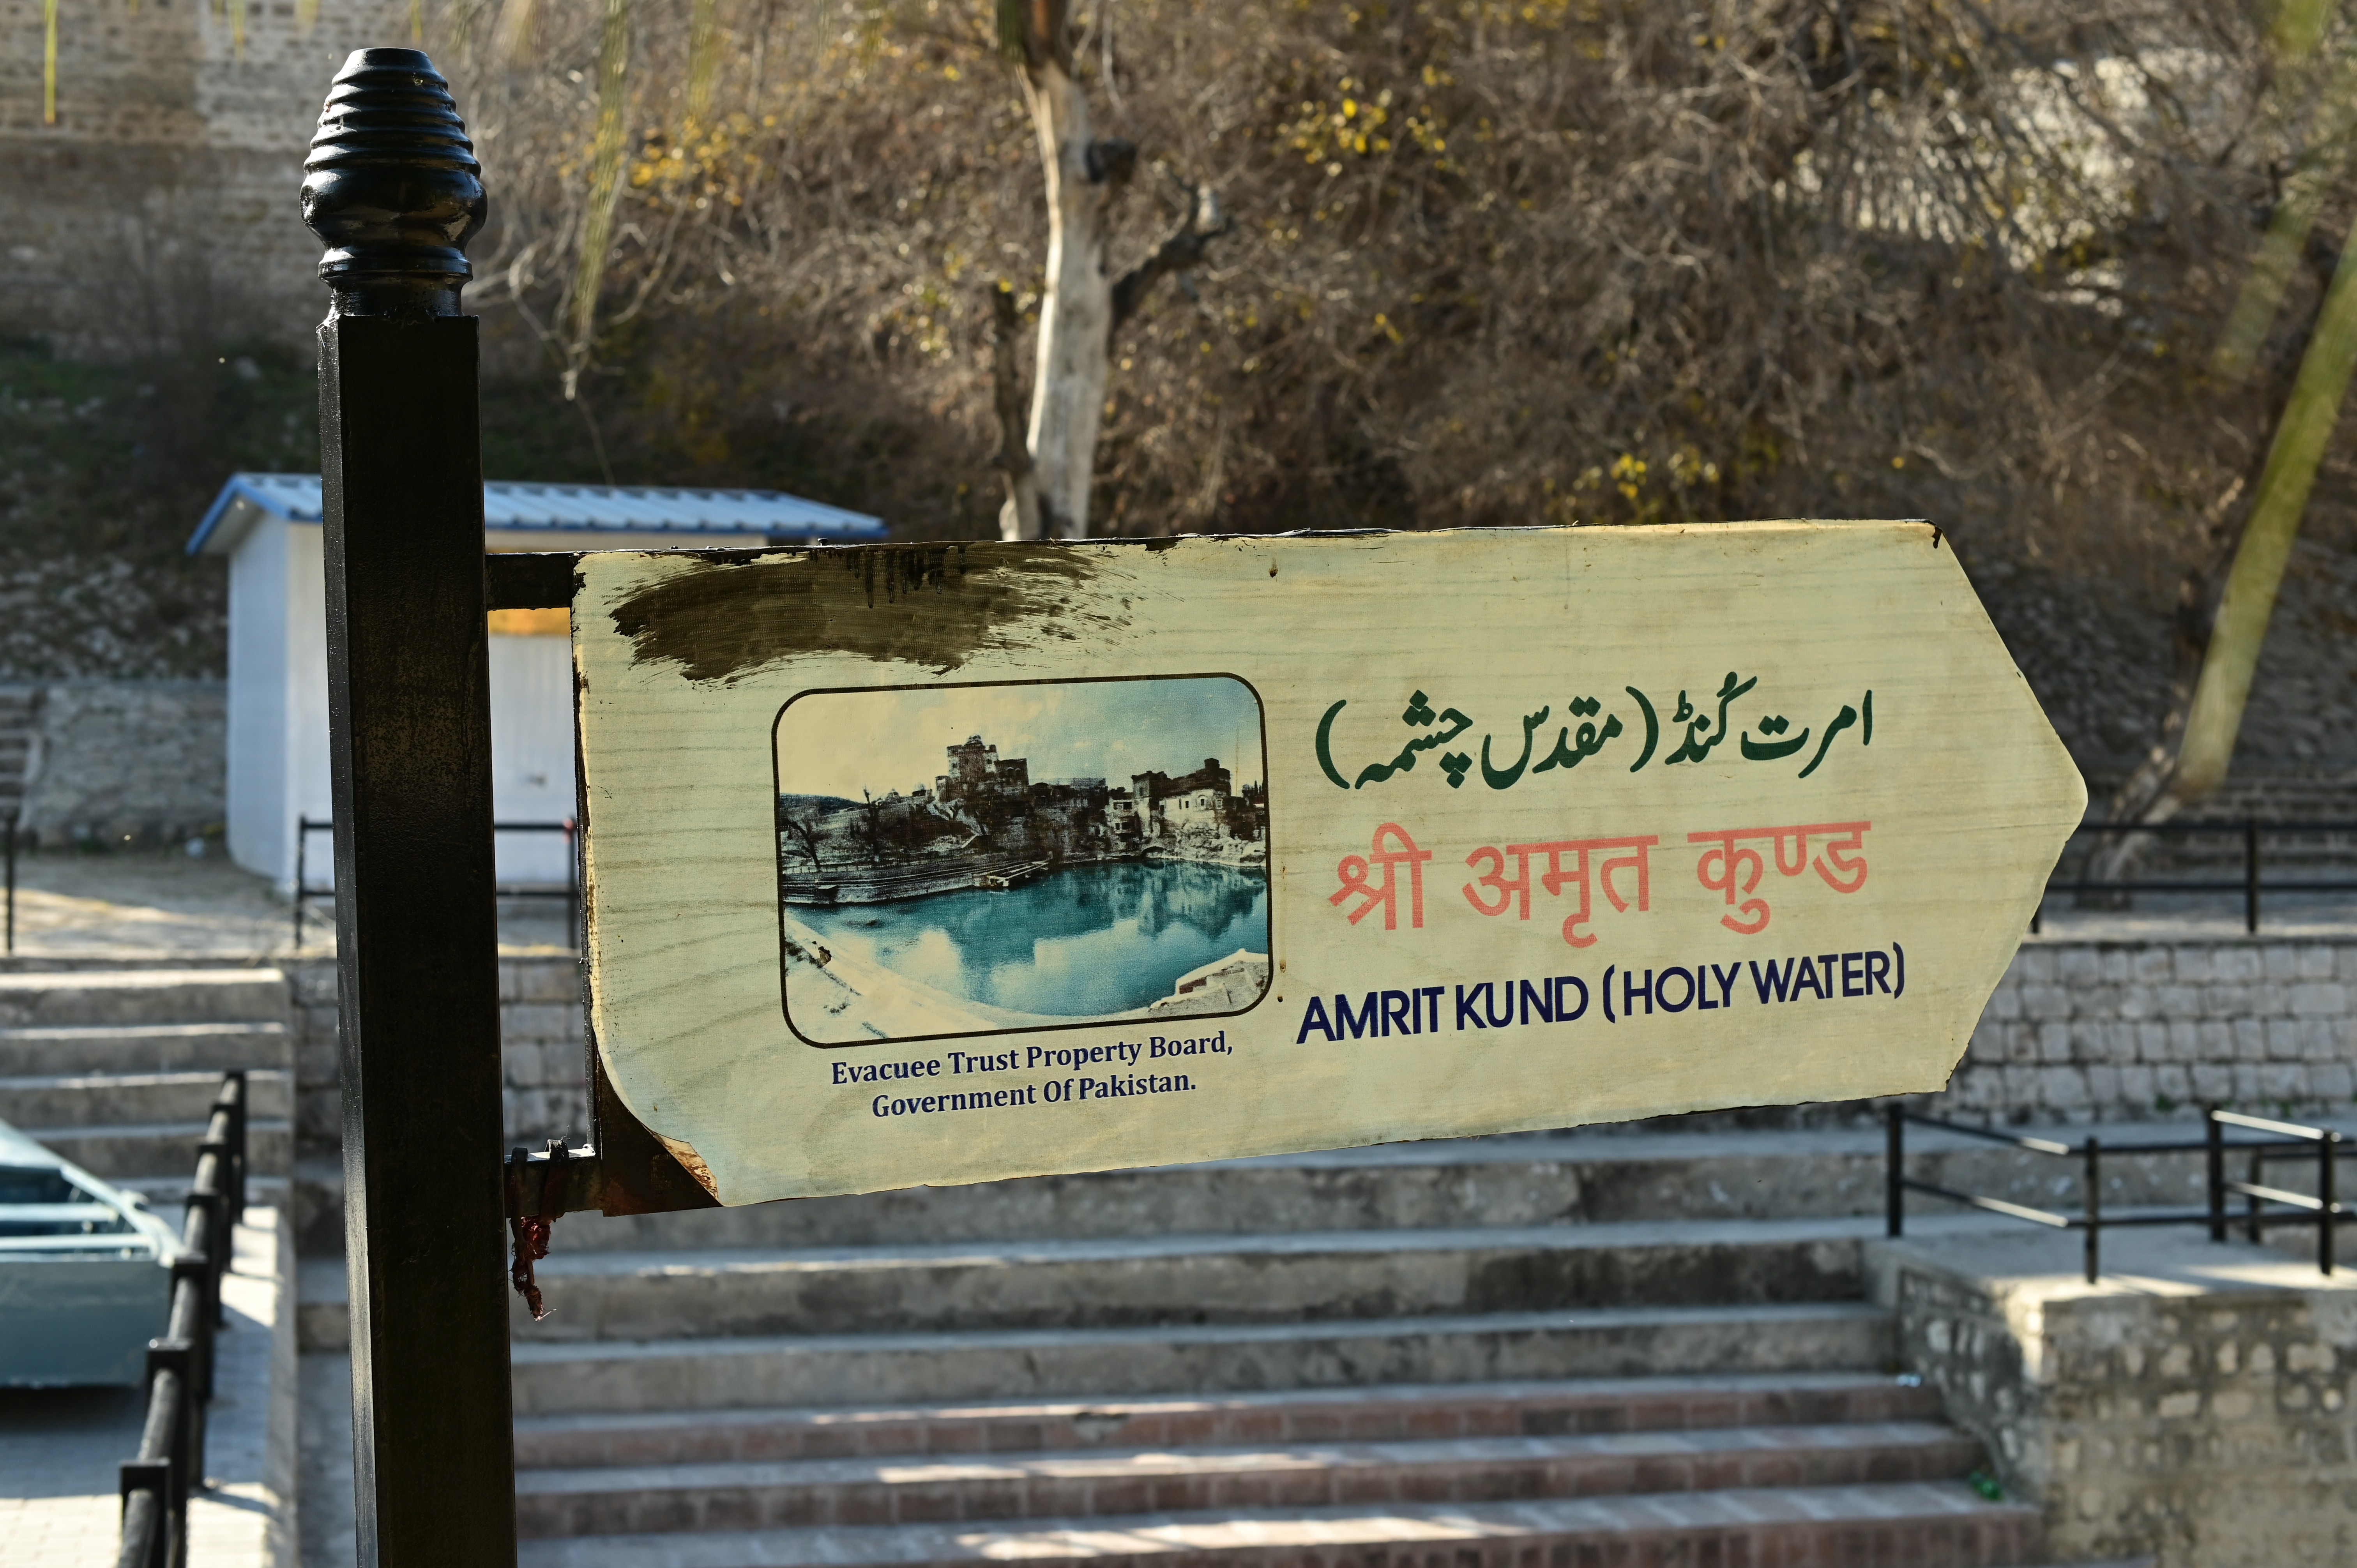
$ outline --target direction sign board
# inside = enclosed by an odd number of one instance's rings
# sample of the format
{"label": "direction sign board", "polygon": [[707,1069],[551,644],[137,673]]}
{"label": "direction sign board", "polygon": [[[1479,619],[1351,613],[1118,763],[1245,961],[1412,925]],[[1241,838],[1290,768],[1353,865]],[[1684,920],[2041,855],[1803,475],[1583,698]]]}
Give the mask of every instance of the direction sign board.
{"label": "direction sign board", "polygon": [[575,596],[592,1029],[612,1092],[721,1203],[1578,1124],[1688,1111],[1937,1090],[1947,1080],[2085,803],[2084,787],[1936,529],[1918,522],[1788,523],[783,551],[727,560],[615,552],[582,557]]}

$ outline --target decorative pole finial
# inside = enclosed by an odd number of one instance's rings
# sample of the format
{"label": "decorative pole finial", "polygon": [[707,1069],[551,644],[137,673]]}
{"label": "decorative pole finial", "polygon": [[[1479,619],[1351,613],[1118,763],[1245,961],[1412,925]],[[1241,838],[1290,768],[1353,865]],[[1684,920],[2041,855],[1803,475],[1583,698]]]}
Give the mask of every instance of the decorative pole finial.
{"label": "decorative pole finial", "polygon": [[463,248],[484,223],[487,203],[478,163],[447,82],[424,51],[380,47],[353,51],[331,84],[307,163],[301,199],[304,220],[328,246],[318,269],[334,293],[331,315],[427,317],[458,315],[460,290],[473,274]]}

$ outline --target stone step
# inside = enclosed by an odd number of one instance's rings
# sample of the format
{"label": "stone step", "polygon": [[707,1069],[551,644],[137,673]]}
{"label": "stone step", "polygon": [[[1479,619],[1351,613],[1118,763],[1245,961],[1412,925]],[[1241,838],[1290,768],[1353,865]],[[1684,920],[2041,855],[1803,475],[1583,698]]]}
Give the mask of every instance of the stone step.
{"label": "stone step", "polygon": [[[125,1177],[186,1178],[193,1169],[207,1122],[194,1121],[180,1122],[49,1128],[25,1126],[18,1130],[70,1162],[109,1180]],[[290,1168],[292,1151],[291,1122],[282,1119],[254,1119],[248,1125],[248,1167],[251,1172],[282,1176]]]}
{"label": "stone step", "polygon": [[1185,1325],[1150,1328],[989,1330],[960,1333],[777,1336],[584,1343],[525,1342],[512,1347],[514,1407],[519,1416],[1076,1396],[1100,1402],[1163,1393],[1745,1372],[1853,1371],[1888,1367],[1894,1348],[1890,1316],[1857,1301],[1777,1305],[1626,1308],[1256,1325]]}
{"label": "stone step", "polygon": [[1106,1450],[988,1455],[938,1455],[521,1471],[517,1478],[519,1533],[537,1537],[744,1529],[829,1528],[1255,1509],[1307,1510],[1370,1504],[1476,1504],[1540,1498],[1772,1487],[1815,1487],[1959,1478],[1984,1457],[1979,1442],[1939,1423],[1902,1423],[1821,1426],[1726,1427],[1698,1431],[1151,1450]]}
{"label": "stone step", "polygon": [[517,1301],[512,1324],[518,1340],[635,1339],[672,1336],[864,1333],[1271,1322],[1541,1311],[1577,1305],[1695,1305],[1856,1299],[1863,1294],[1859,1243],[1882,1230],[1875,1219],[1801,1220],[1533,1227],[1038,1241],[954,1247],[830,1249],[777,1252],[556,1252],[539,1266],[539,1283],[555,1314],[534,1325]]}
{"label": "stone step", "polygon": [[1846,1371],[1318,1389],[1097,1401],[1013,1400],[960,1405],[684,1411],[522,1417],[514,1423],[518,1466],[527,1469],[733,1463],[909,1455],[975,1455],[1062,1450],[1453,1439],[1933,1420],[1942,1412],[1939,1396],[1918,1378]]}
{"label": "stone step", "polygon": [[291,1003],[285,977],[277,969],[126,969],[0,972],[0,1027],[285,1021]]}
{"label": "stone step", "polygon": [[635,1534],[529,1541],[519,1552],[520,1568],[852,1568],[868,1564],[997,1564],[1018,1559],[1029,1568],[1211,1565],[1231,1568],[1334,1568],[1365,1563],[1445,1563],[1453,1568],[1518,1568],[1538,1563],[1833,1564],[1857,1568],[1982,1568],[2038,1562],[2043,1535],[2036,1509],[1983,1499],[1962,1484],[1911,1482],[1883,1485],[1713,1491],[1518,1502],[1027,1520],[993,1527],[970,1524]]}
{"label": "stone step", "polygon": [[37,1074],[203,1071],[216,1073],[237,1069],[290,1068],[293,1038],[281,1022],[223,1022],[188,1024],[69,1026],[0,1029],[0,1065],[13,1072]]}
{"label": "stone step", "polygon": [[[719,1209],[624,1217],[567,1216],[556,1229],[556,1253],[697,1251],[982,1243],[1049,1236],[1068,1240],[1196,1235],[1875,1216],[1884,1213],[1884,1134],[1877,1128],[1774,1132],[1581,1133],[1407,1144],[1324,1153],[809,1199]],[[2037,1207],[2075,1204],[2077,1165],[1915,1127],[1909,1134],[1910,1169],[1920,1178]],[[2107,1202],[2158,1206],[2201,1202],[2203,1163],[2199,1155],[2106,1157]],[[2199,1138],[2198,1123],[2106,1128],[2105,1136]],[[336,1195],[322,1191],[314,1208],[332,1209]]]}
{"label": "stone step", "polygon": [[[221,1072],[178,1071],[172,1072],[81,1074],[0,1078],[0,1120],[22,1127],[97,1127],[126,1123],[195,1122],[207,1120],[224,1079]],[[254,1120],[285,1121],[292,1115],[292,1073],[284,1069],[254,1069],[247,1073],[248,1116]]]}
{"label": "stone step", "polygon": [[[190,1171],[178,1176],[115,1178],[113,1185],[143,1197],[150,1209],[177,1220],[193,1186],[193,1164]],[[250,1208],[269,1208],[283,1214],[289,1184],[284,1174],[268,1174],[250,1169],[248,1175],[247,1202]]]}

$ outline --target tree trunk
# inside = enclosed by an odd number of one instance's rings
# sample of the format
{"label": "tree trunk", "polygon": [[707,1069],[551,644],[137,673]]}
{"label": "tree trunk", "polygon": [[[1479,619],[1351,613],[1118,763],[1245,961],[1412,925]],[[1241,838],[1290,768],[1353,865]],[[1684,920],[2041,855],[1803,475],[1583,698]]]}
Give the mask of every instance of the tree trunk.
{"label": "tree trunk", "polygon": [[1035,467],[1041,532],[1056,538],[1086,538],[1092,474],[1109,370],[1114,285],[1107,268],[1107,216],[1114,181],[1107,179],[1091,137],[1086,99],[1065,64],[1052,58],[1025,77],[1045,176],[1049,224],[1046,290],[1042,298],[1028,442]]}
{"label": "tree trunk", "polygon": [[[2169,727],[2176,732],[2174,752],[2162,752],[2132,778],[2115,805],[2115,817],[2144,822],[2164,822],[2214,792],[2227,774],[2247,698],[2282,578],[2325,447],[2336,427],[2357,357],[2357,226],[2352,226],[2319,312],[2258,479],[2256,489],[2203,643],[2199,672]],[[2148,835],[2121,835],[2093,857],[2092,871],[2101,880],[2118,880],[2129,875],[2148,847]]]}
{"label": "tree trunk", "polygon": [[1001,511],[1002,539],[1010,540],[1042,538],[1036,471],[1024,426],[1021,388],[1015,362],[1015,342],[1021,323],[1011,286],[1002,282],[993,293],[990,339],[993,364],[994,404],[999,444],[996,459],[1008,491]]}
{"label": "tree trunk", "polygon": [[2357,358],[2357,228],[2352,228],[2269,453],[2251,513],[2234,557],[2189,714],[2169,792],[2188,800],[2207,795],[2223,781],[2275,600],[2323,453],[2336,425]]}
{"label": "tree trunk", "polygon": [[1116,283],[1108,270],[1109,212],[1135,168],[1136,149],[1125,139],[1093,139],[1086,98],[1075,76],[1069,0],[998,0],[999,41],[1005,57],[1020,67],[1044,171],[1049,235],[1028,429],[1019,448],[1013,437],[1013,412],[1021,403],[1013,368],[1012,342],[1017,323],[1011,289],[1002,283],[992,304],[993,372],[1000,433],[997,459],[1008,492],[1000,512],[1001,535],[1006,540],[1087,537],[1094,458],[1109,377],[1112,337],[1164,275],[1193,267],[1231,224],[1215,194],[1172,178],[1187,195],[1177,230],[1150,256]]}
{"label": "tree trunk", "polygon": [[[1001,51],[1020,68],[1044,170],[1049,231],[1027,442],[1028,473],[1006,467],[1010,494],[1001,512],[1002,538],[1086,537],[1091,478],[1108,374],[1114,283],[1107,271],[1108,211],[1111,199],[1134,166],[1129,144],[1094,142],[1085,96],[1075,76],[1069,0],[999,0]],[[1018,502],[1019,489],[1027,479],[1036,497],[1036,516]]]}

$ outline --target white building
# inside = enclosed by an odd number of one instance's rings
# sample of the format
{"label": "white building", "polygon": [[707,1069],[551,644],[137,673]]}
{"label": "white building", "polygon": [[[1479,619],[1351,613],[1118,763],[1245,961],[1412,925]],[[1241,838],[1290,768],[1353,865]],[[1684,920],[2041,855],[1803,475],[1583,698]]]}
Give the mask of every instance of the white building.
{"label": "white building", "polygon": [[[307,837],[306,877],[316,887],[330,882],[331,845],[326,831],[302,835],[301,822],[326,823],[331,816],[320,482],[317,475],[232,475],[188,543],[188,552],[230,559],[227,833],[231,858],[289,890],[295,883],[298,835]],[[879,520],[775,492],[507,483],[485,484],[486,546],[490,552],[597,549],[667,549],[882,538]],[[500,822],[561,822],[576,815],[568,612],[559,611],[494,611],[490,643],[494,817]],[[497,834],[498,876],[502,885],[563,885],[569,876],[567,839],[554,832],[509,832]]]}
{"label": "white building", "polygon": [[1223,822],[1227,811],[1227,797],[1219,789],[1203,788],[1167,797],[1159,804],[1165,820],[1174,830],[1193,827],[1216,827]]}

